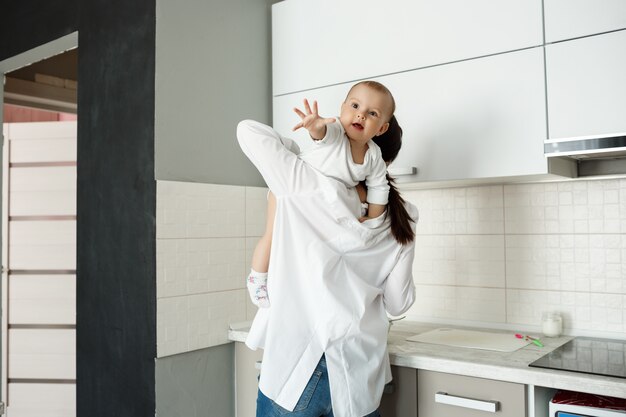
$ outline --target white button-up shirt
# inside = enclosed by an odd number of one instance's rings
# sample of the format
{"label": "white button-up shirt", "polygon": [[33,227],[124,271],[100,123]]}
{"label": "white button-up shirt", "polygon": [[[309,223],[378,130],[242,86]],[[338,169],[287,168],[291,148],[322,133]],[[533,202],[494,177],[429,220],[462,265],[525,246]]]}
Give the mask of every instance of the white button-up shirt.
{"label": "white button-up shirt", "polygon": [[[271,307],[258,309],[246,342],[251,349],[264,348],[263,362],[259,388],[268,397],[287,410],[293,410],[323,353],[326,357],[334,416],[340,417],[356,417],[368,415],[378,407],[384,386],[391,378],[388,355],[386,349],[388,322],[386,311],[392,315],[400,315],[411,306],[415,298],[415,288],[411,274],[415,243],[401,245],[393,238],[385,215],[359,224],[360,202],[355,190],[313,169],[285,147],[285,141],[271,127],[252,121],[243,121],[238,126],[237,135],[242,150],[258,169],[276,197],[276,208],[269,270],[268,291]],[[412,218],[417,222],[417,208],[407,203],[407,209]]]}

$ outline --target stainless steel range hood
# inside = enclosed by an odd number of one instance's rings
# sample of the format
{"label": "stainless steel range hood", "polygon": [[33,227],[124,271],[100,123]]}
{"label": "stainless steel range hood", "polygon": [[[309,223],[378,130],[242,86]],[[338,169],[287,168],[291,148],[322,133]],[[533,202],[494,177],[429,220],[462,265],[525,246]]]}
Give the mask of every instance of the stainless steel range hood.
{"label": "stainless steel range hood", "polygon": [[578,167],[578,176],[613,175],[619,175],[626,174],[626,133],[609,134],[559,139],[550,139],[544,141],[544,153],[546,157],[551,158],[558,157],[576,160]]}
{"label": "stainless steel range hood", "polygon": [[626,157],[626,133],[619,133],[608,135],[600,135],[560,139],[552,139],[544,141],[544,152],[546,157],[550,157],[565,156],[576,159],[600,158],[613,157]]}

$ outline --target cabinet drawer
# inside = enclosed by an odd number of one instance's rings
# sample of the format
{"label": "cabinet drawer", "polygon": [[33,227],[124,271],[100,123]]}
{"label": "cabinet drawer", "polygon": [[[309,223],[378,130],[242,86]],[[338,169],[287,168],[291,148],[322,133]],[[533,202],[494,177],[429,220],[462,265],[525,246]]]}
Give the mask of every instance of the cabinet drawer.
{"label": "cabinet drawer", "polygon": [[428,371],[418,370],[418,408],[420,417],[471,417],[488,416],[511,417],[525,417],[525,386],[520,384]]}

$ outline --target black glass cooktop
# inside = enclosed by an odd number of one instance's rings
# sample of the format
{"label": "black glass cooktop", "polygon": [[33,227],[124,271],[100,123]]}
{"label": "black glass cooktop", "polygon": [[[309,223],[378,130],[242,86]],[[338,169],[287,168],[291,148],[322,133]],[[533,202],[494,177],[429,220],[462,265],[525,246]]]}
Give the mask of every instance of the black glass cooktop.
{"label": "black glass cooktop", "polygon": [[592,338],[582,337],[578,337],[556,349],[530,364],[531,367],[536,367],[563,370],[583,373],[626,378],[626,341],[619,340]]}

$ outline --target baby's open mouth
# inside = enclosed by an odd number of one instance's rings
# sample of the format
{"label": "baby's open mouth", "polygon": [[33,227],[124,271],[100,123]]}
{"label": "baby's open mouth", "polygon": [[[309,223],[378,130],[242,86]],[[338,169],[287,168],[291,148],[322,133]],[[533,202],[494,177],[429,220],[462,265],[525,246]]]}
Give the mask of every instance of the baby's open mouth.
{"label": "baby's open mouth", "polygon": [[363,128],[363,126],[359,123],[353,123],[352,125],[355,129],[362,130]]}

